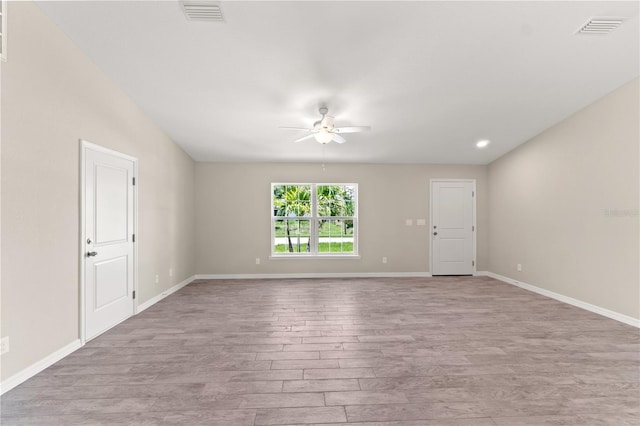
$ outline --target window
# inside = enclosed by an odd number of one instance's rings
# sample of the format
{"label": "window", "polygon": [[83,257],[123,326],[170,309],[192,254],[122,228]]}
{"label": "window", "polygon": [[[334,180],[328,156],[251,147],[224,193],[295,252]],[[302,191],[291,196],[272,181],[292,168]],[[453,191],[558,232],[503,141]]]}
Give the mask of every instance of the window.
{"label": "window", "polygon": [[272,256],[350,256],[357,255],[357,184],[286,184],[274,183],[271,188],[272,236]]}

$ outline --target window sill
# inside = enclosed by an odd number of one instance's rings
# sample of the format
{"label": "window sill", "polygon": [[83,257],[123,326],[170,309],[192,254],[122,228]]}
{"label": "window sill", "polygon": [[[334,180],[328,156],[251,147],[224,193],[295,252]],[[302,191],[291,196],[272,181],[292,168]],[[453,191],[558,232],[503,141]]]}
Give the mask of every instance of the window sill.
{"label": "window sill", "polygon": [[296,260],[302,259],[315,260],[319,259],[326,260],[357,260],[361,258],[359,254],[345,254],[343,255],[270,255],[268,260],[275,260],[298,259]]}

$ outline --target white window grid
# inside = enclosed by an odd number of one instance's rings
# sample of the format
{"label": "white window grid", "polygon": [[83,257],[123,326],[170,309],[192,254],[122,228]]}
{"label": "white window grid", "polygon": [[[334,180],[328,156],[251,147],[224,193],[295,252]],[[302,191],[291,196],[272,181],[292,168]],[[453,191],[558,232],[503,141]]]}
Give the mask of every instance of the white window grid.
{"label": "white window grid", "polygon": [[[312,256],[325,257],[354,256],[358,256],[358,211],[359,207],[358,198],[358,185],[355,183],[310,183],[288,182],[271,183],[270,199],[271,225],[271,256],[276,257],[307,257]],[[311,212],[309,216],[275,216],[274,211],[275,207],[273,201],[274,188],[278,186],[307,186],[311,187]],[[311,241],[309,252],[283,252],[285,253],[275,252],[275,225],[278,220],[289,221],[309,221]],[[318,216],[317,209],[318,205],[317,194],[317,188],[321,186],[348,186],[353,187],[354,216]],[[337,220],[344,221],[349,220],[353,222],[353,252],[319,252],[318,248],[319,238],[319,221]]]}

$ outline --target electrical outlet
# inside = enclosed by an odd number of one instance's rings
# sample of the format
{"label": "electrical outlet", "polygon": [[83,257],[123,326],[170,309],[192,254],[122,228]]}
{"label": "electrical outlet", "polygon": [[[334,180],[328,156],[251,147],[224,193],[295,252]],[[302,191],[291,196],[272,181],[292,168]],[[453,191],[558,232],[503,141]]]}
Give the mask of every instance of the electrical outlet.
{"label": "electrical outlet", "polygon": [[382,263],[385,264],[387,263],[387,257],[382,257]]}
{"label": "electrical outlet", "polygon": [[255,260],[255,264],[258,265],[260,265],[261,261],[260,258],[256,258]]}
{"label": "electrical outlet", "polygon": [[172,277],[173,275],[173,270],[171,267],[169,270],[169,276]]}
{"label": "electrical outlet", "polygon": [[522,266],[521,264],[517,264],[516,268],[517,270],[517,271],[521,272],[522,270]]}
{"label": "electrical outlet", "polygon": [[155,278],[155,282],[156,284],[159,283],[160,279],[158,274],[156,274]]}
{"label": "electrical outlet", "polygon": [[411,219],[406,219],[405,221],[405,225],[408,226],[413,226],[413,220]]}
{"label": "electrical outlet", "polygon": [[10,347],[9,346],[9,338],[8,336],[1,339],[0,340],[0,355],[4,354],[8,352],[9,352]]}

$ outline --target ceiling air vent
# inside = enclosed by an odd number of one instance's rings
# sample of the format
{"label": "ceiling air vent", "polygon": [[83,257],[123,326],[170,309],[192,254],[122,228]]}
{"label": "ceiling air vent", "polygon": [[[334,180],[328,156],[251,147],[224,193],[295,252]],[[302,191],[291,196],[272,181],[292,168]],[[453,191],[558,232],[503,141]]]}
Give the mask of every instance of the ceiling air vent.
{"label": "ceiling air vent", "polygon": [[624,18],[592,18],[582,26],[576,33],[577,34],[607,35],[608,34],[617,28],[624,22]]}
{"label": "ceiling air vent", "polygon": [[220,22],[224,22],[224,18],[220,4],[220,2],[203,0],[183,0],[181,2],[182,8],[188,20],[195,21]]}

